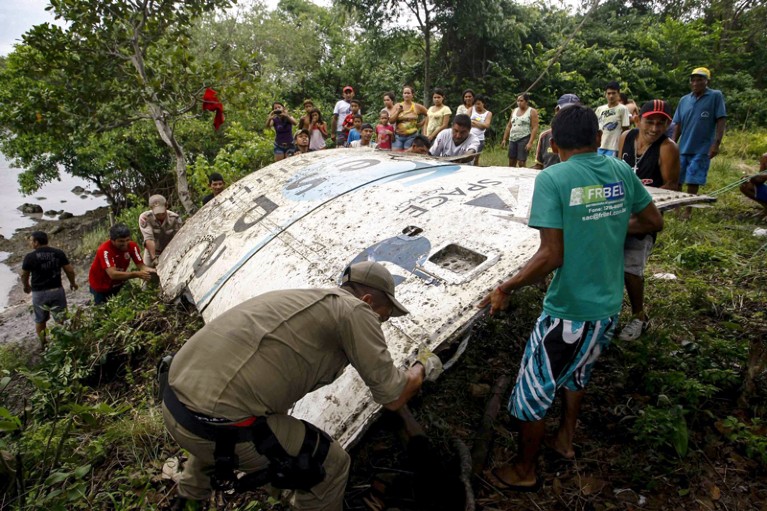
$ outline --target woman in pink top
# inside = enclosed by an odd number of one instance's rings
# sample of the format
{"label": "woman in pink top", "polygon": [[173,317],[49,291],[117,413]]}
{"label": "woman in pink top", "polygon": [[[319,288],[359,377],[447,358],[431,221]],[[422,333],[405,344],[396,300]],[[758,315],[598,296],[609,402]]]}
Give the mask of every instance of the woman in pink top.
{"label": "woman in pink top", "polygon": [[327,124],[322,118],[321,111],[313,107],[309,112],[310,124],[309,122],[310,139],[309,150],[314,151],[324,149],[326,146],[327,130]]}

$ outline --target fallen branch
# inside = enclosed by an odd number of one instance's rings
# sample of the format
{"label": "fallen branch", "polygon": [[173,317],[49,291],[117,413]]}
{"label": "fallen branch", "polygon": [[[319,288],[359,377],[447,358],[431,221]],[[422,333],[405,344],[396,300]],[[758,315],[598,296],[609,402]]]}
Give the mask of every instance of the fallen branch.
{"label": "fallen branch", "polygon": [[500,409],[501,399],[507,392],[512,380],[511,375],[504,374],[496,380],[490,397],[487,403],[480,427],[475,438],[471,454],[472,464],[472,470],[474,474],[480,474],[485,466],[493,437],[494,426],[495,420]]}

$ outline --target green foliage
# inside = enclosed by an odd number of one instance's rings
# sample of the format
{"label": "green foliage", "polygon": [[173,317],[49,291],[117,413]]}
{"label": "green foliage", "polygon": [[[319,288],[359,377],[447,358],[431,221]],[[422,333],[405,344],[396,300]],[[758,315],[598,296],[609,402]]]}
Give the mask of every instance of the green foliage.
{"label": "green foliage", "polygon": [[729,416],[720,422],[722,423],[718,427],[725,435],[729,440],[743,448],[747,456],[760,461],[763,466],[767,466],[767,425],[759,418],[752,419],[749,423],[743,422],[739,419],[733,416]]}
{"label": "green foliage", "polygon": [[[154,289],[143,289],[129,284],[104,306],[75,310],[67,320],[52,329],[48,347],[38,365],[28,368],[16,363],[16,369],[3,371],[0,386],[7,386],[7,378],[26,383],[25,407],[17,409],[0,407],[0,449],[11,453],[23,464],[24,494],[7,494],[2,503],[12,509],[146,509],[155,507],[146,499],[161,488],[153,476],[157,469],[155,462],[166,448],[161,415],[155,403],[154,365],[164,352],[172,350],[201,325],[198,317],[189,317],[187,311],[159,302]],[[98,482],[109,481],[108,488]]]}
{"label": "green foliage", "polygon": [[680,458],[687,455],[689,444],[689,434],[683,408],[679,405],[659,407],[649,405],[641,410],[632,428],[636,440],[656,451],[671,448]]}
{"label": "green foliage", "polygon": [[270,163],[273,161],[273,139],[268,135],[246,130],[238,122],[232,122],[227,131],[227,142],[218,153],[211,164],[204,157],[198,157],[191,166],[192,182],[197,193],[201,195],[208,193],[208,175],[214,172],[220,172],[227,183],[232,183]]}

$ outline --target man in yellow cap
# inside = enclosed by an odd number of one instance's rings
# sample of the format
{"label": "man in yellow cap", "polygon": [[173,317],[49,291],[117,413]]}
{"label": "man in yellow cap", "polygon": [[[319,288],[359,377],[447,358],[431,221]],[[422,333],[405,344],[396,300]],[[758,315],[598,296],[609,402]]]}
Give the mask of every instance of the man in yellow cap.
{"label": "man in yellow cap", "polygon": [[[686,184],[688,193],[697,194],[700,186],[705,185],[710,164],[710,160],[718,154],[725,130],[726,118],[725,102],[721,91],[708,88],[708,84],[711,77],[710,71],[704,67],[698,67],[691,72],[690,79],[691,93],[682,97],[673,118],[675,124],[674,139],[679,144],[680,158],[680,184]],[[687,208],[686,217],[690,215],[691,209]]]}
{"label": "man in yellow cap", "polygon": [[234,469],[264,478],[255,480],[255,485],[270,483],[274,487],[294,490],[291,502],[292,509],[341,511],[350,459],[339,443],[313,425],[287,415],[289,409],[309,392],[334,381],[348,364],[352,364],[371,391],[373,400],[391,410],[399,409],[419,390],[424,379],[434,380],[442,369],[438,358],[426,350],[419,354],[418,361],[407,370],[394,366],[380,325],[391,317],[409,313],[394,297],[394,279],[381,264],[367,261],[351,265],[343,271],[341,288],[280,290],[267,293],[244,302],[214,319],[188,340],[173,359],[163,395],[163,413],[166,427],[175,440],[190,453],[178,485],[178,509],[187,509],[208,498],[212,488],[224,488],[226,481],[237,487],[242,481],[233,482]]}

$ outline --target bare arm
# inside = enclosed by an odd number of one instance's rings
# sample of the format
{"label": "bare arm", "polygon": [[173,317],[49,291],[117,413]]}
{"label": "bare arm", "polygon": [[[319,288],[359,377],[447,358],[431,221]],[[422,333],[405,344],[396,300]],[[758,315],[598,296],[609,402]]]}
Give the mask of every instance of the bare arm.
{"label": "bare arm", "polygon": [[679,123],[674,126],[673,138],[672,136],[674,142],[678,142],[681,132],[681,123]]}
{"label": "bare arm", "polygon": [[540,244],[537,251],[518,273],[503,282],[486,296],[479,304],[480,308],[490,305],[490,315],[499,310],[505,310],[508,306],[509,295],[516,289],[538,282],[563,264],[564,250],[563,229],[543,228],[540,231]]}
{"label": "bare arm", "polygon": [[719,117],[716,122],[716,132],[715,139],[712,145],[709,150],[709,158],[713,158],[719,154],[720,145],[724,135],[726,124],[726,117]]}
{"label": "bare arm", "polygon": [[23,270],[21,274],[21,278],[23,286],[23,291],[28,294],[33,290],[31,290],[30,281],[30,272],[26,270]]}
{"label": "bare arm", "polygon": [[395,107],[394,110],[394,114],[390,116],[389,122],[393,125],[396,125],[398,119],[400,114],[404,109],[402,103],[398,103]]}
{"label": "bare arm", "polygon": [[491,124],[493,114],[491,113],[493,112],[488,111],[487,115],[484,121],[485,122],[473,121],[472,122],[472,126],[479,129],[485,130],[489,128]]}
{"label": "bare arm", "polygon": [[395,411],[407,403],[421,388],[425,375],[425,369],[420,363],[416,363],[406,371],[406,375],[407,379],[405,387],[399,397],[394,401],[382,405],[388,410]]}
{"label": "bare arm", "polygon": [[336,138],[336,131],[338,119],[338,114],[334,113],[332,117],[331,124],[331,138],[334,142]]}
{"label": "bare arm", "polygon": [[680,157],[677,145],[672,140],[667,140],[661,145],[660,152],[660,156],[659,160],[661,173],[663,181],[661,188],[676,191],[680,189],[679,181],[680,169]]}
{"label": "bare arm", "polygon": [[75,272],[73,266],[70,264],[63,266],[62,268],[67,276],[70,283],[70,290],[77,290],[78,286],[75,280]]}
{"label": "bare arm", "polygon": [[140,265],[138,271],[122,271],[113,266],[106,269],[106,272],[113,281],[126,281],[131,279],[138,278],[147,281],[151,279],[151,274],[155,272],[143,265]]}
{"label": "bare arm", "polygon": [[621,133],[619,144],[618,154],[618,158],[622,159],[624,145],[626,137],[627,137],[628,131],[625,131]]}
{"label": "bare arm", "polygon": [[502,148],[507,146],[508,141],[510,136],[511,124],[514,113],[512,112],[511,116],[508,121],[503,134],[502,139],[500,144]]}
{"label": "bare arm", "polygon": [[653,201],[640,212],[630,217],[628,228],[628,234],[647,234],[662,231],[664,224],[664,220]]}
{"label": "bare arm", "polygon": [[532,109],[531,114],[531,133],[530,138],[526,147],[526,151],[528,151],[532,148],[533,142],[536,138],[538,133],[539,126],[539,122],[538,113],[536,109]]}
{"label": "bare arm", "polygon": [[154,240],[152,239],[148,239],[144,241],[144,245],[148,252],[151,259],[154,260],[156,257],[156,245]]}

